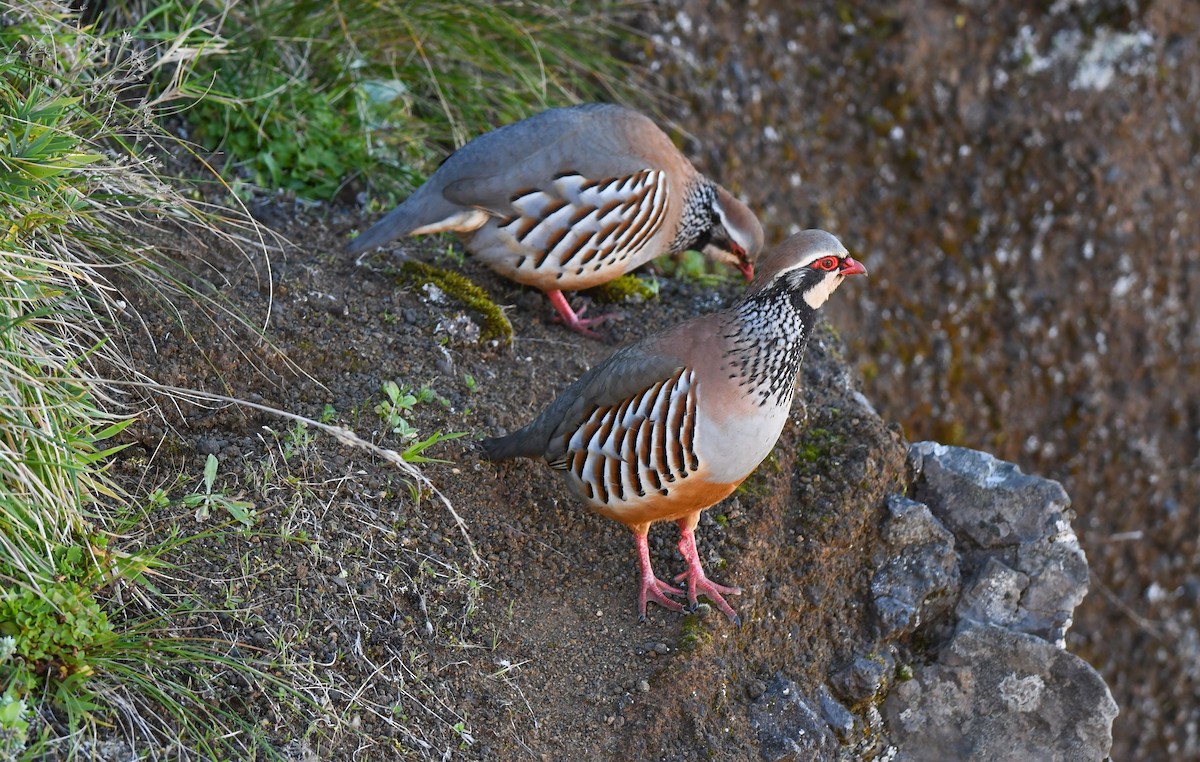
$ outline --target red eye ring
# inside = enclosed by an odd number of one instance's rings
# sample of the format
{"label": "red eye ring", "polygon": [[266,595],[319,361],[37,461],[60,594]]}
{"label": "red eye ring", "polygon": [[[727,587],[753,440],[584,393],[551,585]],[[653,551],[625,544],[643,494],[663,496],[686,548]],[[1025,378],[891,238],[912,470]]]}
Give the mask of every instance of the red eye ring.
{"label": "red eye ring", "polygon": [[839,268],[840,262],[838,258],[834,256],[825,256],[815,261],[811,266],[815,269],[827,271],[833,271]]}

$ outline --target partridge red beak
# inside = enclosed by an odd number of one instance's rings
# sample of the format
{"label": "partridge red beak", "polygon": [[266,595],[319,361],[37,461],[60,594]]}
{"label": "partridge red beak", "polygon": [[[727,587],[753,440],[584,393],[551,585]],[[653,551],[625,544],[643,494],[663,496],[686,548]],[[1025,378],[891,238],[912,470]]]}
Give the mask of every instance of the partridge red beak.
{"label": "partridge red beak", "polygon": [[748,261],[741,261],[734,266],[742,273],[747,283],[752,282],[754,275],[754,266],[752,262]]}
{"label": "partridge red beak", "polygon": [[846,256],[842,267],[838,273],[843,276],[856,275],[860,274],[865,276],[867,273],[865,267],[859,262],[855,260],[850,256]]}

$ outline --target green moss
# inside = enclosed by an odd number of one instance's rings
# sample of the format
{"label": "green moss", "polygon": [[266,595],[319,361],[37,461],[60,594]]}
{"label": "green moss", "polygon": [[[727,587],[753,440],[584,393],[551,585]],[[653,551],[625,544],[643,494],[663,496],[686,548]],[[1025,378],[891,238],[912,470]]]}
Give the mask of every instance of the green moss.
{"label": "green moss", "polygon": [[763,468],[757,469],[736,488],[735,494],[758,498],[765,497],[769,492],[767,479],[765,478]]}
{"label": "green moss", "polygon": [[459,301],[469,308],[480,313],[485,320],[481,333],[480,342],[497,338],[508,344],[512,342],[513,330],[511,324],[500,309],[481,288],[463,275],[416,261],[408,261],[402,265],[399,277],[402,283],[418,286],[428,283],[434,284],[449,296]]}
{"label": "green moss", "polygon": [[589,290],[588,293],[602,303],[614,304],[629,301],[638,302],[658,297],[658,286],[656,281],[645,280],[633,275],[624,275],[602,285]]}
{"label": "green moss", "polygon": [[685,616],[682,624],[678,648],[682,651],[693,651],[701,647],[710,641],[712,637],[712,631],[704,626],[703,619],[699,614],[692,613]]}
{"label": "green moss", "polygon": [[834,453],[844,441],[842,436],[822,427],[811,427],[806,430],[801,441],[796,449],[796,469],[799,474],[811,474],[820,471],[819,464]]}

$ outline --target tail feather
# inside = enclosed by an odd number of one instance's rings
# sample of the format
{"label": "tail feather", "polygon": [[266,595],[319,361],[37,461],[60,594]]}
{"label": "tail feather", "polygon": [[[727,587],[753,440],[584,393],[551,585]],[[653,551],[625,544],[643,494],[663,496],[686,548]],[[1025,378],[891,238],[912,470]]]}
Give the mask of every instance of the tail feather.
{"label": "tail feather", "polygon": [[504,460],[522,457],[535,459],[543,456],[544,444],[533,439],[524,428],[504,436],[484,439],[479,443],[486,458],[493,461]]}
{"label": "tail feather", "polygon": [[357,255],[388,243],[393,240],[407,234],[416,227],[406,205],[402,204],[394,209],[369,228],[347,244],[345,250],[347,254]]}

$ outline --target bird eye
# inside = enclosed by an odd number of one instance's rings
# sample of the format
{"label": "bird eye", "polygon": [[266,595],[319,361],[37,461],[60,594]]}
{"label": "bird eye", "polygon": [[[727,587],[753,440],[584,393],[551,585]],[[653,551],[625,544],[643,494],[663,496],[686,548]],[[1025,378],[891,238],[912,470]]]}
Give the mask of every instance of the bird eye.
{"label": "bird eye", "polygon": [[839,266],[838,258],[833,256],[827,256],[815,261],[812,266],[815,269],[830,271],[836,270]]}

